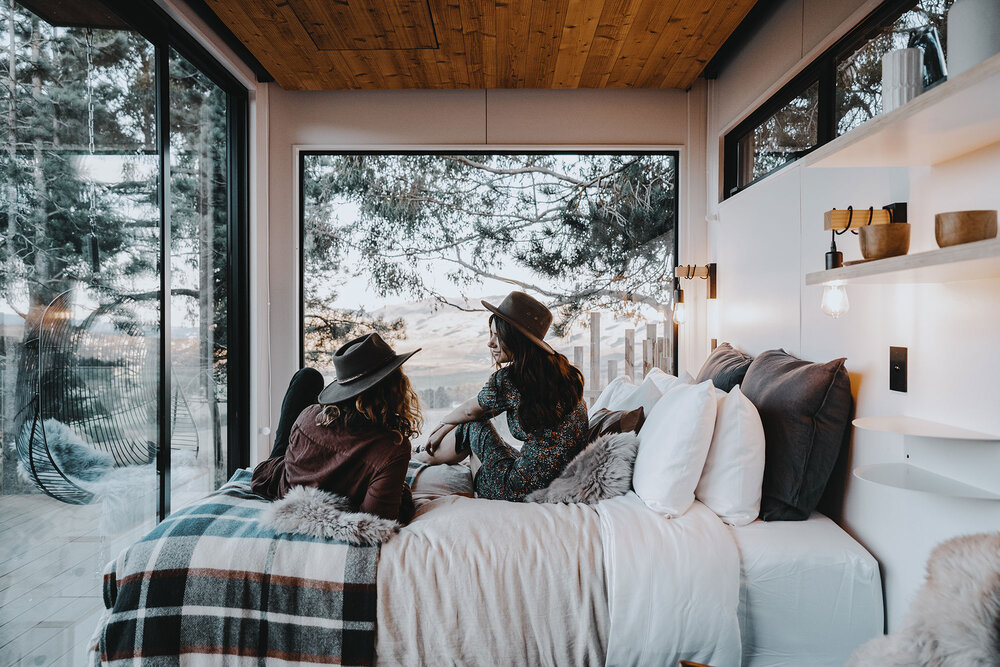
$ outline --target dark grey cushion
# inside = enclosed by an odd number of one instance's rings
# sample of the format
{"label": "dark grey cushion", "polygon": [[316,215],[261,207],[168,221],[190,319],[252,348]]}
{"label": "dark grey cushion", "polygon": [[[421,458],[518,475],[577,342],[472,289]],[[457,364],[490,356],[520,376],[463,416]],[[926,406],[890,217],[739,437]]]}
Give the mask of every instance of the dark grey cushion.
{"label": "dark grey cushion", "polygon": [[695,382],[697,384],[710,379],[716,388],[727,392],[742,382],[752,361],[750,356],[734,348],[728,343],[722,343],[712,352],[701,368]]}
{"label": "dark grey cushion", "polygon": [[762,494],[761,518],[765,520],[806,520],[821,498],[843,443],[853,407],[849,377],[842,358],[825,363],[813,363],[801,360],[781,350],[769,350],[757,356],[750,366],[741,385],[742,392],[753,402],[761,417],[766,439],[765,465]]}

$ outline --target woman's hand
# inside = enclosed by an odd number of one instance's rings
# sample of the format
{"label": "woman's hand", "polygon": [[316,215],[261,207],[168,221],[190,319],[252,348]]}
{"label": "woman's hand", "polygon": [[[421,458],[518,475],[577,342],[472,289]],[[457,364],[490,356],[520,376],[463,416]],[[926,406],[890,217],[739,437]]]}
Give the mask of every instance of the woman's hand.
{"label": "woman's hand", "polygon": [[455,424],[440,423],[431,433],[422,451],[426,451],[429,455],[433,456],[439,447],[444,437],[451,431],[456,428]]}

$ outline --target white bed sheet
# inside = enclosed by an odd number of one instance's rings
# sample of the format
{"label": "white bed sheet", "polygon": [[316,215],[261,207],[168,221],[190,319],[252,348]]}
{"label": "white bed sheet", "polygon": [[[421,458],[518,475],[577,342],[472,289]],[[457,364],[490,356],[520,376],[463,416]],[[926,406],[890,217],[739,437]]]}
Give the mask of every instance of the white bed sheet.
{"label": "white bed sheet", "polygon": [[723,667],[739,664],[741,648],[738,620],[739,557],[736,546],[726,527],[712,511],[697,500],[683,516],[668,518],[648,507],[634,492],[597,503],[600,517],[610,621],[605,667],[637,667],[677,665],[680,659]]}
{"label": "white bed sheet", "polygon": [[763,667],[785,665],[842,666],[856,647],[882,632],[884,623],[882,589],[877,561],[857,542],[826,516],[815,511],[807,521],[769,522],[756,521],[744,527],[730,527],[740,552],[741,572],[739,613],[744,666]]}

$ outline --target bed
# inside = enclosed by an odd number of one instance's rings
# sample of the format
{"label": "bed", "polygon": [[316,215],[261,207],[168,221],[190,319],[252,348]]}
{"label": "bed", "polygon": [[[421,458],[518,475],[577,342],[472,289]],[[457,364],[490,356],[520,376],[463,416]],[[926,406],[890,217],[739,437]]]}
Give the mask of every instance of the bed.
{"label": "bed", "polygon": [[[171,645],[185,645],[189,664],[211,664],[225,653],[228,664],[256,664],[259,649],[275,664],[486,665],[664,665],[686,659],[712,665],[841,665],[857,645],[882,632],[881,588],[876,563],[868,553],[830,520],[816,513],[809,521],[728,526],[699,502],[681,518],[668,520],[651,511],[632,493],[594,505],[527,504],[428,494],[419,497],[418,516],[380,549],[376,572],[361,568],[371,578],[346,576],[346,564],[372,556],[372,550],[268,533],[257,528],[253,517],[268,504],[249,492],[246,471],[204,501],[184,509],[116,559],[105,578],[105,588],[119,591],[106,599],[115,610],[96,637],[94,663],[114,664],[171,653]],[[371,621],[344,613],[348,587],[371,610]],[[374,644],[374,661],[365,653],[365,641]],[[144,629],[136,627],[135,617],[146,617]],[[233,521],[245,532],[234,537]],[[134,651],[121,652],[122,638]],[[151,582],[141,593],[136,581]],[[120,649],[108,650],[108,638]]]}
{"label": "bed", "polygon": [[[383,548],[379,565],[377,655],[382,664],[460,664],[542,664],[565,665],[604,664],[610,648],[614,658],[608,664],[668,664],[682,658],[717,665],[843,665],[856,647],[883,631],[882,589],[876,559],[831,520],[817,512],[804,522],[756,522],[742,527],[725,526],[699,502],[678,522],[647,513],[631,494],[616,507],[575,505],[533,506],[448,496],[424,505],[415,520]],[[733,599],[715,584],[735,587],[738,655],[716,643],[735,635],[727,625]],[[609,602],[643,602],[615,612],[617,621],[634,627],[613,627]],[[629,579],[615,586],[608,578],[626,573]],[[721,570],[727,566],[735,569],[731,579]],[[399,586],[398,581],[419,582],[412,586]],[[673,537],[664,539],[657,526]]]}
{"label": "bed", "polygon": [[[640,385],[609,387],[604,395],[624,411],[645,400],[646,419],[638,435],[631,490],[593,503],[517,503],[472,498],[467,467],[410,465],[417,516],[379,548],[282,532],[261,521],[270,504],[249,492],[249,471],[244,471],[203,502],[176,512],[112,563],[105,575],[106,614],[95,637],[95,663],[132,665],[135,658],[186,655],[185,664],[209,664],[226,654],[228,664],[266,664],[497,665],[671,665],[683,660],[710,665],[842,665],[856,647],[883,631],[882,593],[878,567],[871,555],[831,520],[803,508],[816,502],[830,472],[814,483],[815,468],[769,481],[765,469],[765,433],[769,467],[773,444],[783,440],[800,451],[780,455],[779,464],[832,459],[845,431],[850,397],[842,361],[810,365],[782,352],[763,353],[769,376],[746,374],[748,393],[651,373]],[[840,414],[818,421],[802,396],[813,393],[825,411],[831,383],[841,383]],[[817,445],[795,429],[814,422],[828,425],[827,451],[816,457]],[[805,520],[754,522],[758,509]],[[823,380],[804,382],[803,370]],[[789,422],[790,406],[803,418]]]}

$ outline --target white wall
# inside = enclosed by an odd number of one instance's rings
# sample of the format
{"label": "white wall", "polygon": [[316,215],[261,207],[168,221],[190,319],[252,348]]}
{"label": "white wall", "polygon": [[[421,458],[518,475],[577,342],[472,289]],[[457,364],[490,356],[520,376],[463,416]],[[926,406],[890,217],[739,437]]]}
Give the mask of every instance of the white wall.
{"label": "white wall", "polygon": [[[288,377],[298,368],[298,237],[296,201],[295,149],[323,148],[488,147],[492,149],[526,147],[619,148],[684,147],[688,140],[688,95],[682,91],[618,90],[363,91],[287,92],[274,85],[269,86],[269,224],[267,229],[268,267],[259,274],[269,295],[269,331],[257,332],[268,338],[270,357],[262,361],[271,404],[263,411],[259,427],[275,424]],[[694,165],[682,148],[682,193],[685,179],[705,175],[701,149]],[[682,197],[682,228],[703,229],[703,198],[694,203],[700,224],[687,225],[687,203]],[[259,439],[257,456],[267,456],[268,438]],[[687,239],[681,237],[682,256]],[[271,423],[264,422],[266,413],[271,415]]]}
{"label": "white wall", "polygon": [[[825,317],[819,309],[822,287],[804,285],[805,274],[822,269],[831,238],[823,229],[823,212],[832,208],[879,206],[896,201],[909,201],[912,230],[910,253],[934,249],[933,213],[955,209],[1000,208],[1000,190],[995,185],[1000,169],[1000,144],[933,168],[807,169],[798,164],[785,169],[720,204],[715,187],[706,192],[709,211],[717,213],[719,221],[710,223],[710,252],[720,266],[718,335],[753,354],[779,347],[813,362],[846,356],[858,416],[908,415],[1000,434],[1000,395],[995,382],[1000,366],[996,332],[1000,329],[1000,278],[927,285],[847,285],[851,310],[838,321]],[[843,524],[880,561],[885,585],[889,631],[898,627],[911,596],[923,580],[923,567],[933,545],[958,534],[1000,529],[1000,502],[961,500],[880,486],[851,477],[847,482]],[[869,10],[871,4],[789,0],[782,4],[757,41],[710,88],[708,144],[716,148],[725,132]],[[933,460],[922,461],[930,467],[1000,491],[1000,446],[979,443],[966,449],[942,440],[931,444]],[[904,460],[902,436],[854,429],[850,466]],[[899,393],[888,390],[888,346],[909,348],[909,392]],[[861,259],[856,238],[847,235],[837,238],[846,260]],[[711,172],[718,178],[718,152],[708,156]]]}

